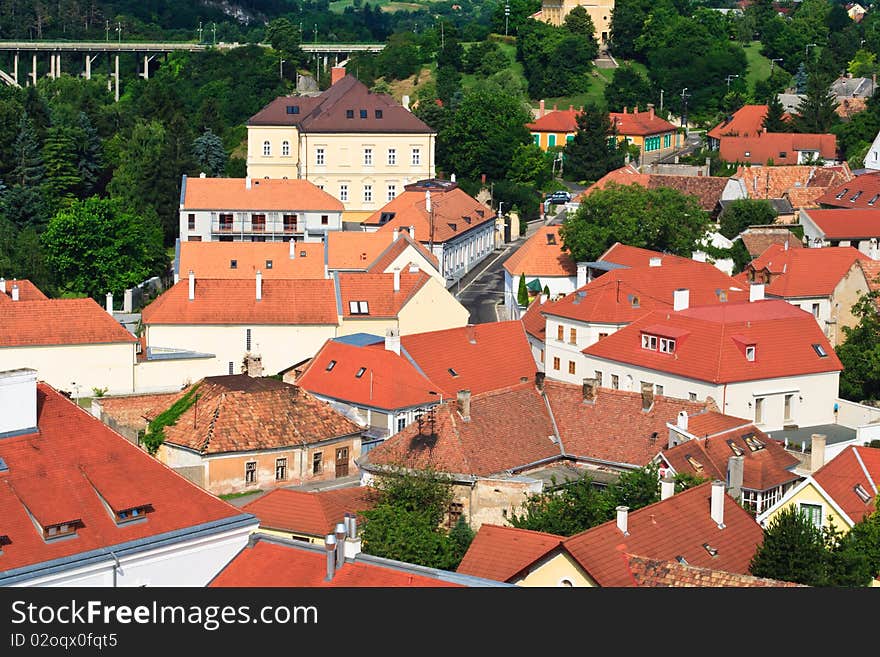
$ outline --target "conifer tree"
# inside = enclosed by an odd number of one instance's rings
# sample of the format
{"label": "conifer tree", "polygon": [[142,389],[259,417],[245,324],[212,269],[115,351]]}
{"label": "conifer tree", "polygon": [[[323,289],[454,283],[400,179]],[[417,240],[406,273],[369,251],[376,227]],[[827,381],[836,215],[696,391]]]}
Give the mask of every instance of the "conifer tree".
{"label": "conifer tree", "polygon": [[564,151],[566,177],[577,180],[596,181],[608,172],[624,165],[624,151],[618,148],[612,124],[608,114],[596,105],[590,103],[577,117],[578,129],[572,141],[567,144]]}
{"label": "conifer tree", "polygon": [[213,177],[218,175],[224,171],[227,157],[222,141],[218,135],[214,134],[209,127],[204,132],[193,141],[193,147],[192,152],[197,166],[209,176]]}
{"label": "conifer tree", "polygon": [[785,112],[782,103],[774,93],[768,100],[768,111],[763,122],[763,126],[767,132],[778,133],[790,131],[790,125],[782,118]]}

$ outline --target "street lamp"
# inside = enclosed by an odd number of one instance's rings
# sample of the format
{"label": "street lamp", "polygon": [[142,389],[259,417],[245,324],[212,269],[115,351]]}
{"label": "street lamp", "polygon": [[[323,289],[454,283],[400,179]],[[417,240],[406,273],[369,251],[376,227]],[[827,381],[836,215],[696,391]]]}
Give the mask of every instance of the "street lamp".
{"label": "street lamp", "polygon": [[773,58],[772,60],[771,58],[770,69],[770,74],[772,75],[773,70],[775,61],[776,62],[781,62],[784,60],[781,58]]}
{"label": "street lamp", "polygon": [[279,69],[279,76],[282,80],[283,78],[283,64],[286,61],[282,58],[280,58]]}
{"label": "street lamp", "polygon": [[806,44],[805,49],[805,59],[808,55],[809,49],[810,47],[814,47],[818,44],[814,43],[809,43],[811,44]]}
{"label": "street lamp", "polygon": [[505,3],[504,16],[505,14],[505,36],[509,35],[508,34],[508,25],[510,10],[509,6],[509,2],[506,0]]}
{"label": "street lamp", "polygon": [[728,75],[726,76],[727,88],[729,94],[729,92],[730,84],[732,79],[738,78],[741,76],[737,75]]}
{"label": "street lamp", "polygon": [[685,130],[685,135],[687,138],[687,99],[691,95],[687,93],[688,89],[686,87],[681,91],[681,96],[683,105],[682,122],[682,126]]}
{"label": "street lamp", "polygon": [[314,43],[317,43],[317,24],[314,24]]}

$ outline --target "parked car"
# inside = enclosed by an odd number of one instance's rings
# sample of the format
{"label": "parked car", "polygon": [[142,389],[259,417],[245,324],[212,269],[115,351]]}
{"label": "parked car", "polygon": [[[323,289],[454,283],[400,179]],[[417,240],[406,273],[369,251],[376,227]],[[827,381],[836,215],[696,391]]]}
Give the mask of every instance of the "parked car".
{"label": "parked car", "polygon": [[571,194],[566,191],[556,191],[549,195],[546,199],[546,201],[552,204],[561,204],[569,202],[571,199]]}

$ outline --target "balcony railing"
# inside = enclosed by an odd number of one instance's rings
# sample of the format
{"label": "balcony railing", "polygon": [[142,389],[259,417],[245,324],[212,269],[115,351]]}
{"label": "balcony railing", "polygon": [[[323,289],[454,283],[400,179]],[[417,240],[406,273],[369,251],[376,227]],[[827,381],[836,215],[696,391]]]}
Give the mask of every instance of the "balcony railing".
{"label": "balcony railing", "polygon": [[282,220],[272,221],[268,220],[264,223],[254,223],[248,220],[235,220],[231,222],[221,222],[215,219],[211,224],[211,232],[217,234],[235,234],[250,235],[255,234],[262,235],[287,234],[285,235],[303,234],[305,222],[299,222],[293,225],[289,224],[285,225]]}

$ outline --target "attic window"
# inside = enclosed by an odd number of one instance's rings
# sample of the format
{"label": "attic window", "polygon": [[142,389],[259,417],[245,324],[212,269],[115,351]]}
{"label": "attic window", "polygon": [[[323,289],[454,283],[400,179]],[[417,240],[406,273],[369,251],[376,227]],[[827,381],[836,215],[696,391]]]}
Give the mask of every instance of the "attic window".
{"label": "attic window", "polygon": [[289,114],[299,114],[300,112],[300,107],[297,105],[287,105],[286,108],[286,113]]}
{"label": "attic window", "polygon": [[723,290],[719,288],[720,289],[716,289],[716,296],[718,297],[718,301],[722,303],[727,302],[727,291]]}
{"label": "attic window", "polygon": [[79,524],[79,520],[74,520],[69,522],[50,525],[43,527],[43,538],[46,540],[50,540],[60,538],[66,536],[75,535]]}
{"label": "attic window", "polygon": [[456,223],[448,222],[447,224],[450,228],[451,230],[456,231],[457,231],[457,225]]}
{"label": "attic window", "polygon": [[361,109],[359,114],[361,119],[365,119],[368,117],[368,113],[366,109]]}
{"label": "attic window", "polygon": [[713,557],[717,556],[718,550],[717,548],[713,547],[709,544],[707,543],[703,543],[702,546],[708,553],[709,555]]}
{"label": "attic window", "polygon": [[376,109],[375,112],[375,118],[378,119],[382,119],[383,117],[383,110],[379,109]]}
{"label": "attic window", "polygon": [[332,370],[335,366],[337,361],[335,360],[330,360],[326,368],[326,371],[332,371]]}
{"label": "attic window", "polygon": [[880,192],[876,194],[868,201],[868,205],[873,206],[880,196]]}
{"label": "attic window", "polygon": [[675,340],[667,338],[660,338],[659,343],[659,351],[662,353],[674,353],[675,349]]}
{"label": "attic window", "polygon": [[129,522],[143,518],[146,516],[146,507],[136,507],[129,509],[120,511],[116,513],[116,519],[117,523],[124,523]]}
{"label": "attic window", "polygon": [[850,202],[854,202],[861,196],[863,192],[860,190],[861,191],[857,191],[850,199]]}
{"label": "attic window", "polygon": [[361,378],[367,369],[364,367],[360,367],[357,372],[355,376],[357,377],[355,378]]}
{"label": "attic window", "polygon": [[380,225],[384,224],[391,220],[395,217],[395,212],[382,212],[380,216],[380,220],[379,221]]}
{"label": "attic window", "polygon": [[821,344],[816,343],[811,345],[818,356],[823,358],[828,356],[827,352]]}
{"label": "attic window", "polygon": [[448,370],[447,370],[452,377],[457,377],[458,375],[458,373],[452,368],[448,368]]}
{"label": "attic window", "polygon": [[744,454],[744,450],[737,445],[732,439],[728,439],[726,442],[735,456],[741,456]]}
{"label": "attic window", "polygon": [[477,215],[482,218],[486,215],[485,214],[484,210],[479,209],[475,211]]}
{"label": "attic window", "polygon": [[307,253],[307,252],[303,250],[304,251],[300,251],[299,255],[301,256],[299,257],[306,257]]}
{"label": "attic window", "polygon": [[348,119],[352,119],[354,116],[354,112],[352,109],[348,109],[347,111],[346,109],[346,118]]}
{"label": "attic window", "polygon": [[273,267],[273,261],[271,260],[267,260],[266,259],[265,264],[266,269],[272,269]]}
{"label": "attic window", "polygon": [[857,484],[853,489],[856,494],[861,500],[861,501],[865,503],[870,502],[871,496],[865,489],[861,484]]}
{"label": "attic window", "polygon": [[369,314],[368,301],[349,301],[350,314],[354,315],[359,314]]}
{"label": "attic window", "polygon": [[690,466],[695,470],[699,472],[703,471],[703,465],[695,459],[690,455],[688,453],[685,457]]}
{"label": "attic window", "polygon": [[10,539],[9,539],[8,535],[2,534],[0,534],[0,555],[2,555],[4,546],[5,546],[11,543]]}
{"label": "attic window", "polygon": [[749,157],[751,156],[750,151],[745,151],[744,154],[745,157]]}
{"label": "attic window", "polygon": [[748,345],[745,350],[745,354],[747,361],[755,361],[756,349],[755,345]]}
{"label": "attic window", "polygon": [[230,261],[230,268],[233,269],[237,269],[237,260],[233,259],[231,260]]}
{"label": "attic window", "polygon": [[467,224],[470,224],[472,220],[470,219],[472,218],[466,215],[463,215],[462,218]]}
{"label": "attic window", "polygon": [[556,243],[556,238],[555,234],[549,233],[546,236],[548,246],[549,245],[555,245]]}
{"label": "attic window", "polygon": [[834,197],[837,199],[841,199],[849,190],[849,188],[845,188]]}
{"label": "attic window", "polygon": [[765,444],[763,442],[756,438],[754,434],[747,434],[742,437],[751,451],[758,451],[765,448]]}
{"label": "attic window", "polygon": [[642,349],[649,349],[652,351],[657,351],[657,335],[649,335],[646,333],[642,333]]}

